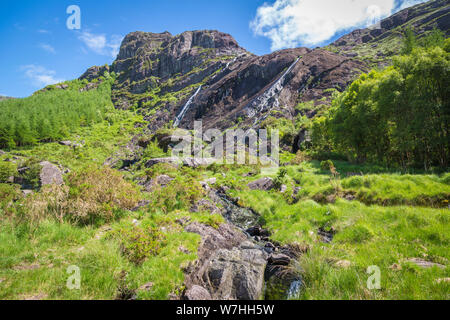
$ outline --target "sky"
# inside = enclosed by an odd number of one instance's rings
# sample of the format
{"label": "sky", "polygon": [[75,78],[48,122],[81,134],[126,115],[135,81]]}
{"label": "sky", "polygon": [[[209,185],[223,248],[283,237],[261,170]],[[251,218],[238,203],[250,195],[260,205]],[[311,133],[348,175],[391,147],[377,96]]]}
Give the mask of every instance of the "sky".
{"label": "sky", "polygon": [[[260,55],[284,48],[304,46],[309,47],[323,46],[355,29],[369,26],[403,8],[426,1],[422,0],[222,0],[78,0],[0,0],[0,95],[19,97],[25,97],[47,85],[77,78],[88,68],[95,65],[112,64],[117,54],[123,37],[130,32],[137,31],[160,32],[168,31],[174,35],[190,30],[214,29],[231,34],[241,46],[254,53]],[[77,6],[80,11],[80,19],[75,19],[76,15],[71,6]]]}

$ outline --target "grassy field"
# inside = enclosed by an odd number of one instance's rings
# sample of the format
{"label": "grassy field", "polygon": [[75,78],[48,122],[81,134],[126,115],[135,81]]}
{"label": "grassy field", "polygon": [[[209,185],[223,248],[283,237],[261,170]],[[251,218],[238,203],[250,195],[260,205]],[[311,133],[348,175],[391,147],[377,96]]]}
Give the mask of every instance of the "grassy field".
{"label": "grassy field", "polygon": [[[224,221],[223,217],[206,212],[190,213],[191,204],[207,196],[198,182],[211,177],[217,177],[216,187],[229,186],[229,196],[236,198],[241,206],[251,208],[260,214],[263,226],[272,232],[272,239],[283,244],[297,243],[310,248],[295,267],[304,280],[304,287],[298,299],[449,299],[449,266],[450,216],[448,206],[450,195],[449,174],[403,173],[376,166],[358,166],[343,162],[334,162],[337,172],[324,171],[316,160],[283,167],[271,174],[277,184],[285,184],[288,190],[282,194],[278,189],[268,191],[253,191],[246,187],[248,183],[266,175],[257,166],[212,166],[201,169],[177,169],[162,165],[147,169],[134,165],[124,174],[102,168],[101,163],[140,130],[135,124],[140,119],[125,115],[112,125],[105,121],[83,129],[73,135],[73,139],[82,136],[86,147],[78,150],[50,143],[13,151],[2,156],[2,160],[13,155],[55,161],[70,169],[71,173],[65,177],[67,189],[45,189],[27,198],[20,197],[20,190],[10,184],[0,183],[0,299],[114,299],[135,297],[139,299],[167,299],[183,291],[184,271],[195,259],[200,237],[183,231],[177,221],[184,218],[215,226]],[[157,188],[151,193],[142,193],[133,180],[156,176],[166,174],[175,179],[164,189]],[[80,290],[69,290],[66,285],[71,274],[67,271],[70,266],[80,267],[82,285]],[[381,277],[381,290],[371,290],[367,288],[369,266],[378,266]],[[440,265],[430,268],[420,268],[408,260],[417,258]],[[144,151],[144,157],[164,154],[154,143]],[[319,229],[335,233],[331,243],[324,243],[318,233]],[[129,209],[137,200],[148,200],[151,204],[134,212]],[[105,181],[114,181],[114,186],[95,188]],[[82,211],[92,218],[79,220]],[[299,193],[292,197],[295,187]],[[120,201],[125,198],[131,203]]]}

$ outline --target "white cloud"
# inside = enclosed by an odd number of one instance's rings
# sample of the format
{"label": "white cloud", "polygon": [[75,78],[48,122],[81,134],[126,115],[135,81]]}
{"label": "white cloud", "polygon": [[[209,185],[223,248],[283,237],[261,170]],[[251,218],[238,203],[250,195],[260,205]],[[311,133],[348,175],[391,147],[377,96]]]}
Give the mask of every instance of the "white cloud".
{"label": "white cloud", "polygon": [[39,47],[44,50],[50,53],[55,54],[56,52],[56,51],[53,46],[52,46],[48,44],[42,43],[38,45],[40,46]]}
{"label": "white cloud", "polygon": [[272,43],[272,50],[276,50],[289,47],[295,47],[301,45],[312,46],[319,45],[329,40],[338,33],[352,28],[367,27],[397,11],[408,6],[427,1],[425,0],[304,0],[277,0],[272,4],[266,3],[259,7],[255,19],[249,24],[256,35],[264,36],[270,39]]}
{"label": "white cloud", "polygon": [[26,77],[32,81],[33,85],[40,87],[58,83],[65,81],[64,79],[60,79],[56,77],[56,72],[52,70],[49,70],[42,66],[36,65],[30,64],[32,65],[26,65],[21,67],[21,69],[24,73],[25,77]]}
{"label": "white cloud", "polygon": [[120,45],[123,38],[122,36],[116,35],[111,36],[109,40],[107,38],[104,34],[95,34],[88,32],[83,32],[79,35],[78,39],[84,43],[86,47],[90,49],[97,54],[102,55],[110,56],[114,58],[116,57],[119,51]]}

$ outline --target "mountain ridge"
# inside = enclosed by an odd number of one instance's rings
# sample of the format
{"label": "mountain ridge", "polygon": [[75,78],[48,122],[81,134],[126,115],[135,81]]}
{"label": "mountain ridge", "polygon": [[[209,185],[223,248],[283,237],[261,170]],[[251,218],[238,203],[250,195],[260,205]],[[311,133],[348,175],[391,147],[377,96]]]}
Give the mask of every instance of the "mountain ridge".
{"label": "mountain ridge", "polygon": [[[329,107],[334,91],[342,92],[358,75],[375,67],[383,67],[390,64],[390,58],[400,51],[403,32],[412,25],[419,35],[423,35],[436,27],[449,34],[448,22],[449,6],[444,0],[435,0],[405,9],[381,21],[379,30],[371,28],[355,30],[322,49],[296,48],[280,50],[266,55],[258,56],[241,47],[231,35],[215,30],[203,30],[187,31],[174,36],[168,32],[156,33],[138,31],[128,34],[122,42],[118,56],[111,66],[91,67],[80,79],[94,80],[107,71],[117,73],[117,79],[112,88],[112,100],[117,109],[138,109],[148,123],[148,130],[154,132],[174,122],[189,101],[189,108],[178,121],[181,128],[192,129],[194,120],[202,119],[205,128],[226,129],[236,127],[245,129],[265,126],[268,119],[272,122],[282,118],[294,122],[304,117],[313,118]],[[289,148],[294,142],[294,137],[290,137],[286,143]],[[291,67],[289,71],[280,82],[281,75]],[[260,103],[256,108],[250,106]]]}

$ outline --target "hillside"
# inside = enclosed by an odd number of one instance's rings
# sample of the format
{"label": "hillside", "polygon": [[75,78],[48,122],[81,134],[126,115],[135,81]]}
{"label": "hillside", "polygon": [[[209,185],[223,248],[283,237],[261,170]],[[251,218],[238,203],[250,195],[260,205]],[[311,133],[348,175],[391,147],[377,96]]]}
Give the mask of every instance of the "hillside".
{"label": "hillside", "polygon": [[[356,30],[324,48],[291,48],[258,57],[240,46],[231,35],[213,30],[186,31],[180,34],[133,32],[125,37],[113,64],[91,67],[78,79],[48,86],[23,99],[0,99],[0,300],[310,300],[382,300],[449,299],[450,257],[450,175],[448,166],[449,144],[450,98],[448,86],[450,58],[448,1],[436,0],[408,8],[380,22],[381,29]],[[244,154],[244,164],[213,162],[205,141],[191,135],[195,120],[203,120],[203,130],[215,129],[213,146],[224,146],[218,138],[235,129],[259,129],[280,130],[279,166],[265,163],[260,153],[253,164],[249,141],[233,140],[232,161]],[[176,158],[175,141],[184,141],[189,150],[180,158]],[[79,272],[82,280],[69,283],[68,276]],[[268,153],[273,156],[279,148],[270,143]],[[368,282],[379,270],[380,278]],[[262,137],[255,144],[266,142]]]}

